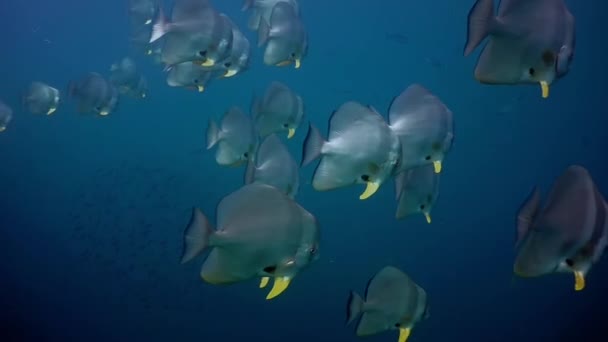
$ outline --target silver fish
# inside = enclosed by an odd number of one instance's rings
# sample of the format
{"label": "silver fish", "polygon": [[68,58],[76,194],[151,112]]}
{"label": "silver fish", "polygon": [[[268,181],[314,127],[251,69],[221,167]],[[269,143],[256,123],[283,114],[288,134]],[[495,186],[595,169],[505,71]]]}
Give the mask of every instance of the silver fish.
{"label": "silver fish", "polygon": [[438,196],[439,188],[439,174],[435,173],[434,167],[431,164],[422,166],[403,171],[396,176],[396,187],[398,203],[398,207],[396,213],[396,218],[400,219],[417,213],[421,213],[425,216],[427,223],[431,224],[431,212]]}
{"label": "silver fish", "polygon": [[498,15],[494,14],[494,0],[478,0],[470,11],[468,19],[468,37],[464,52],[465,57],[471,53],[489,36],[489,41],[481,53],[475,69],[475,77],[479,82],[487,84],[540,84],[543,98],[548,98],[550,85],[567,73],[573,60],[575,45],[575,20],[563,0],[501,0],[498,9]]}
{"label": "silver fish", "polygon": [[359,337],[374,335],[389,330],[399,330],[399,342],[406,342],[416,324],[430,316],[429,306],[425,290],[418,285],[407,275],[393,266],[386,266],[375,275],[370,281],[367,288],[365,302],[356,292],[351,292],[347,307],[347,322],[350,323],[362,314],[356,332]]}
{"label": "silver fish", "polygon": [[373,108],[351,101],[342,105],[330,118],[328,142],[323,138],[317,128],[311,124],[308,134],[304,143],[303,166],[304,166],[321,156],[321,160],[314,174],[312,184],[317,191],[324,191],[349,186],[355,184],[366,184],[366,188],[359,198],[363,200],[372,196],[385,181],[390,177],[398,163],[401,153],[401,146],[398,138],[389,127],[382,117]]}
{"label": "silver fish", "polygon": [[77,109],[79,113],[96,113],[102,116],[105,116],[116,110],[118,102],[119,96],[117,89],[111,83],[98,73],[90,72],[77,80],[70,82],[68,89],[69,96],[77,102]]}
{"label": "silver fish", "polygon": [[389,120],[391,128],[399,138],[401,142],[401,153],[400,164],[396,171],[398,172],[427,164],[433,163],[438,174],[442,169],[442,162],[452,145],[454,134],[453,114],[439,98],[420,85],[414,83],[394,99],[389,108]]}
{"label": "silver fish", "polygon": [[251,30],[258,30],[261,22],[262,21],[270,22],[273,7],[280,2],[285,2],[291,5],[294,9],[297,15],[299,15],[299,6],[297,0],[245,0],[244,4],[242,8],[243,11],[251,10],[252,12],[248,22],[248,28]]}
{"label": "silver fish", "polygon": [[274,81],[269,85],[262,99],[254,98],[251,109],[252,115],[256,122],[256,126],[262,138],[272,133],[287,132],[288,139],[292,138],[300,124],[304,115],[304,104],[302,98],[288,87],[280,82]]}
{"label": "silver fish", "polygon": [[606,246],[606,204],[596,187],[588,171],[580,166],[574,165],[569,167],[555,182],[544,207],[540,208],[540,194],[537,188],[523,205],[518,215],[517,228],[518,236],[517,243],[518,251],[514,265],[514,274],[523,277],[537,277],[556,272],[566,272],[573,273],[575,277],[575,289],[580,292],[585,286],[585,277],[592,263],[598,260]]}
{"label": "silver fish", "polygon": [[211,80],[215,78],[216,71],[210,70],[192,62],[185,62],[173,66],[169,69],[166,81],[169,86],[174,87],[181,87],[192,90],[195,90],[202,93],[206,88]]}
{"label": "silver fish", "polygon": [[253,156],[257,148],[257,138],[252,121],[239,107],[233,106],[223,116],[220,127],[218,127],[214,120],[210,119],[207,134],[207,149],[210,149],[217,144],[216,157],[216,162],[220,165],[237,167],[249,161]]}
{"label": "silver fish", "polygon": [[307,34],[301,20],[293,6],[286,2],[278,2],[273,8],[269,22],[261,21],[258,32],[258,47],[267,44],[264,53],[264,61],[265,65],[282,66],[289,65],[293,63],[295,68],[300,68],[302,60],[307,54],[308,47]]}
{"label": "silver fish", "polygon": [[210,67],[223,60],[229,56],[232,47],[233,37],[232,28],[230,22],[225,15],[218,13],[207,0],[177,0],[174,6],[172,15],[171,22],[166,19],[161,9],[157,21],[154,25],[150,42],[154,42],[164,37],[164,43],[162,49],[162,60],[167,66],[191,61],[195,61],[205,67]]}
{"label": "silver fish", "polygon": [[60,94],[59,90],[41,82],[32,82],[23,96],[23,104],[32,114],[42,114],[51,115],[56,111],[60,103]]}
{"label": "silver fish", "polygon": [[12,121],[13,113],[12,109],[7,105],[1,101],[0,102],[0,133],[5,131],[7,128],[10,122]]}
{"label": "silver fish", "polygon": [[143,76],[138,71],[135,63],[130,57],[125,57],[119,62],[112,64],[111,68],[110,82],[116,87],[121,94],[130,96],[136,98],[146,98],[148,88],[147,86],[147,82]]}
{"label": "silver fish", "polygon": [[211,284],[230,284],[260,277],[275,277],[275,284],[266,299],[273,299],[285,290],[297,272],[316,260],[315,254],[318,253],[318,226],[314,216],[277,189],[269,185],[254,183],[243,187],[222,199],[217,208],[217,230],[214,230],[204,214],[198,209],[194,207],[192,216],[184,234],[184,247],[181,262],[186,263],[208,249],[212,249],[201,270],[201,276],[204,281]]}
{"label": "silver fish", "polygon": [[233,37],[232,46],[229,57],[218,65],[225,70],[223,77],[231,77],[246,70],[249,67],[251,52],[250,42],[233,22],[227,17],[226,17],[231,24]]}
{"label": "silver fish", "polygon": [[255,160],[250,159],[247,167],[245,183],[248,184],[256,182],[271,185],[282,191],[291,198],[295,198],[299,188],[299,184],[298,165],[285,146],[277,136],[273,134],[266,137],[259,147]]}

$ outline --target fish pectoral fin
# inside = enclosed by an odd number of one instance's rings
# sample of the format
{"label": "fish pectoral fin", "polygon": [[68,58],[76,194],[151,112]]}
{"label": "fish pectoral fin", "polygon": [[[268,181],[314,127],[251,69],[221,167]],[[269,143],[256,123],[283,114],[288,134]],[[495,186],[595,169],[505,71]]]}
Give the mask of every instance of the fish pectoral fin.
{"label": "fish pectoral fin", "polygon": [[268,285],[270,278],[268,277],[262,277],[259,285],[259,288],[264,288]]}
{"label": "fish pectoral fin", "polygon": [[287,277],[278,277],[280,278],[275,278],[273,286],[270,292],[267,296],[266,299],[268,300],[272,299],[276,297],[286,290],[290,283],[291,279]]}
{"label": "fish pectoral fin", "polygon": [[372,196],[378,189],[380,185],[380,183],[376,182],[372,182],[370,181],[366,183],[366,188],[364,192],[359,196],[360,200],[364,200]]}
{"label": "fish pectoral fin", "polygon": [[432,224],[430,223],[432,222],[430,213],[424,213],[424,215],[428,224]]}
{"label": "fish pectoral fin", "polygon": [[540,83],[542,91],[542,98],[548,98],[549,96],[549,92],[550,88],[548,82],[546,81],[540,81]]}
{"label": "fish pectoral fin", "polygon": [[584,289],[586,284],[585,278],[585,274],[581,271],[574,271],[575,281],[575,291],[580,291]]}
{"label": "fish pectoral fin", "polygon": [[299,59],[295,59],[295,68],[298,69],[300,68],[301,64],[301,60]]}
{"label": "fish pectoral fin", "polygon": [[289,128],[287,138],[290,139],[295,135],[295,129],[293,128]]}
{"label": "fish pectoral fin", "polygon": [[398,342],[406,342],[409,337],[411,333],[411,328],[400,328],[399,331],[399,337]]}
{"label": "fish pectoral fin", "polygon": [[434,168],[434,170],[436,174],[437,174],[441,173],[442,169],[442,161],[435,161],[433,162]]}

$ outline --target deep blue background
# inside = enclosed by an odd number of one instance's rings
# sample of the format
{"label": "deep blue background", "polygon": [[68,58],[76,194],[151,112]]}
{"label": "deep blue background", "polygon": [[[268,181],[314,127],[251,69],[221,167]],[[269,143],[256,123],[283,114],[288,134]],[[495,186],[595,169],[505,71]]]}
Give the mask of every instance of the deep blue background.
{"label": "deep blue background", "polygon": [[[472,77],[476,56],[462,58],[468,10],[474,1],[332,0],[301,0],[301,13],[309,34],[309,54],[301,69],[268,67],[261,62],[261,50],[256,48],[251,70],[237,77],[212,83],[203,94],[166,86],[160,67],[130,48],[126,0],[4,0],[0,2],[0,98],[15,109],[14,121],[0,137],[0,333],[1,340],[136,341],[355,341],[354,327],[344,327],[346,301],[350,288],[362,293],[369,277],[388,263],[401,268],[428,291],[432,317],[416,327],[410,341],[607,341],[607,336],[592,338],[608,324],[608,262],[605,257],[590,273],[586,291],[575,293],[571,275],[529,280],[512,280],[515,216],[521,202],[536,183],[546,192],[555,178],[571,163],[587,166],[602,192],[608,194],[605,46],[606,1],[567,2],[577,21],[577,50],[571,74],[553,86],[550,99],[542,100],[538,86],[507,87],[479,85]],[[348,99],[372,105],[385,114],[391,99],[415,81],[439,95],[455,114],[456,143],[446,161],[431,226],[420,215],[396,222],[393,184],[388,184],[368,201],[358,201],[359,186],[320,194],[309,186],[314,166],[303,169],[299,202],[318,217],[322,228],[322,259],[296,278],[288,291],[270,303],[254,281],[228,287],[214,287],[201,282],[198,273],[202,260],[179,266],[182,232],[194,204],[213,218],[216,202],[242,184],[243,170],[216,166],[212,152],[201,152],[208,118],[218,118],[231,104],[248,108],[253,92],[260,94],[272,80],[282,81],[304,97],[307,119],[325,130],[330,112]],[[20,109],[20,93],[31,81],[40,80],[65,90],[69,80],[93,70],[108,75],[110,64],[127,55],[134,57],[150,82],[149,97],[143,101],[122,99],[119,111],[107,118],[76,115],[74,105],[68,102],[52,117],[34,116]],[[247,14],[240,11],[240,0],[214,1],[216,8],[232,17],[255,45],[255,33],[246,30]],[[306,124],[287,145],[299,161]],[[369,341],[396,341],[396,332],[370,337]]]}

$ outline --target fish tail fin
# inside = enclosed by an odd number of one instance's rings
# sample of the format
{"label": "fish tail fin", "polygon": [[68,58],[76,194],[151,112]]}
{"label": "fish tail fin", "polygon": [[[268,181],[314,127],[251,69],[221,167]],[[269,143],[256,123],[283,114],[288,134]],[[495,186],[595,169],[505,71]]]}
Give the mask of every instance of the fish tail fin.
{"label": "fish tail fin", "polygon": [[353,291],[351,291],[347,304],[347,320],[346,324],[348,325],[353,321],[362,313],[363,309],[364,302],[360,295]]}
{"label": "fish tail fin", "polygon": [[150,43],[154,42],[159,39],[163,37],[165,34],[169,32],[171,27],[170,24],[166,18],[162,9],[159,8],[158,17],[156,21],[153,26],[153,29],[151,34]]}
{"label": "fish tail fin", "polygon": [[249,184],[253,183],[255,175],[255,170],[256,168],[255,163],[251,158],[249,159],[248,160],[245,175],[245,184]]}
{"label": "fish tail fin", "polygon": [[464,56],[467,56],[474,51],[477,47],[486,37],[491,31],[491,29],[495,20],[494,13],[494,7],[493,0],[477,0],[476,2],[470,11],[468,17],[468,26],[467,41],[464,50]]}
{"label": "fish tail fin", "polygon": [[316,159],[321,155],[323,145],[325,144],[325,141],[318,129],[310,122],[308,132],[304,142],[304,147],[302,161],[301,166],[305,166]]}
{"label": "fish tail fin", "polygon": [[253,4],[253,0],[245,0],[242,7],[242,11],[246,11],[250,9],[251,8]]}
{"label": "fish tail fin", "polygon": [[213,229],[206,216],[197,208],[193,208],[192,215],[184,233],[184,244],[180,263],[183,264],[191,260],[203,252],[207,247],[208,249],[210,239],[213,234]]}
{"label": "fish tail fin", "polygon": [[213,147],[219,140],[220,133],[217,125],[214,120],[210,119],[208,127],[206,136],[207,140],[207,149],[209,149]]}
{"label": "fish tail fin", "polygon": [[264,45],[268,41],[270,34],[270,27],[267,21],[263,18],[261,18],[260,23],[258,29],[258,47],[260,47]]}

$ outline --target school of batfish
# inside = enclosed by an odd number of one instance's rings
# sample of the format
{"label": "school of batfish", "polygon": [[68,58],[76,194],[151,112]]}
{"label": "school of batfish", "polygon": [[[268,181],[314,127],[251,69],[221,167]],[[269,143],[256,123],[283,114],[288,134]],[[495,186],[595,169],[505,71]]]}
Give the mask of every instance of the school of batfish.
{"label": "school of batfish", "polygon": [[[278,297],[300,273],[320,258],[321,232],[318,220],[296,200],[300,183],[298,169],[318,160],[311,184],[317,192],[361,185],[360,200],[368,199],[391,178],[395,184],[397,220],[419,213],[430,225],[432,209],[439,195],[439,179],[454,139],[454,119],[452,111],[437,96],[420,84],[410,84],[395,96],[386,113],[353,100],[340,104],[330,117],[327,136],[311,123],[304,143],[301,165],[291,156],[282,138],[291,139],[303,124],[305,105],[301,96],[285,84],[275,81],[268,85],[264,94],[254,98],[248,113],[238,106],[229,106],[219,122],[209,120],[206,138],[206,149],[215,148],[215,160],[220,166],[245,167],[245,185],[222,198],[217,207],[215,222],[210,222],[201,209],[194,208],[184,233],[181,263],[185,263],[208,251],[200,272],[201,279],[210,284],[229,284],[257,279],[261,288],[271,287],[266,299]],[[563,0],[502,0],[496,11],[494,0],[477,0],[470,11],[464,56],[468,56],[486,40],[475,67],[474,76],[480,84],[509,85],[538,84],[542,98],[549,98],[551,85],[569,73],[575,50],[575,22]],[[573,274],[576,291],[584,289],[586,275],[602,255],[608,241],[608,205],[588,172],[583,166],[571,165],[556,179],[543,204],[539,189],[535,189],[524,202],[517,217],[517,252],[512,271],[519,277],[537,277],[560,272]],[[163,66],[167,85],[203,92],[214,81],[237,76],[250,68],[251,44],[239,27],[225,14],[220,12],[207,0],[174,0],[169,18],[157,0],[130,0],[131,41],[137,48]],[[353,291],[348,299],[347,322],[359,319],[356,331],[357,336],[373,335],[389,330],[398,330],[400,342],[406,341],[416,324],[430,317],[427,293],[406,274],[393,266],[385,266],[370,279],[364,299]],[[304,64],[308,49],[307,35],[297,0],[246,0],[242,10],[251,12],[246,29],[257,32],[257,48],[263,48],[264,65],[299,69]],[[69,84],[67,95],[75,103],[78,112],[107,116],[115,111],[120,97],[146,98],[148,83],[131,58],[127,57],[111,65],[109,78],[91,71]],[[56,113],[62,101],[60,90],[41,82],[33,82],[22,97],[23,107],[33,114],[51,115]],[[0,101],[0,132],[7,130],[13,116],[13,110]]]}

